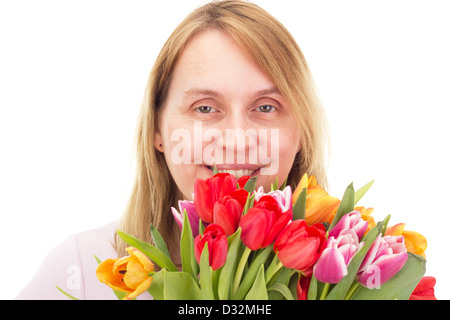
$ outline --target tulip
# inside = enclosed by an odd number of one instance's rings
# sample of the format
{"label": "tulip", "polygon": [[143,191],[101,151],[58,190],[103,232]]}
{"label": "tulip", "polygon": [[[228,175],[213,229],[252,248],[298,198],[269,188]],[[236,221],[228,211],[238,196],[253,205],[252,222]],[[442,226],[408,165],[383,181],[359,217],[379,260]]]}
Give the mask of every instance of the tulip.
{"label": "tulip", "polygon": [[326,245],[325,228],[322,224],[316,224],[312,226],[308,226],[305,220],[300,219],[292,222],[285,227],[280,233],[275,241],[274,248],[275,253],[278,253],[278,257],[279,259],[285,267],[298,270],[304,275],[311,278],[313,266],[320,256]]}
{"label": "tulip", "polygon": [[403,236],[405,240],[405,244],[407,251],[415,254],[423,256],[425,259],[425,251],[427,247],[427,241],[425,237],[419,233],[414,231],[404,231],[405,223],[400,223],[390,227],[386,229],[385,235],[399,236]]}
{"label": "tulip", "polygon": [[175,219],[181,230],[183,226],[184,209],[186,211],[192,231],[193,236],[195,237],[198,235],[199,231],[199,221],[200,219],[197,213],[195,208],[195,204],[191,201],[185,200],[180,200],[178,201],[179,211],[177,211],[173,206],[171,209],[173,215]]}
{"label": "tulip", "polygon": [[324,222],[331,222],[334,215],[340,203],[339,199],[331,196],[318,184],[314,176],[309,177],[305,174],[298,185],[292,197],[293,201],[293,204],[295,204],[299,195],[306,186],[307,190],[305,218],[308,225]]}
{"label": "tulip", "polygon": [[[364,286],[371,288],[380,286],[394,276],[401,269],[408,259],[407,251],[404,242],[404,238],[401,236],[389,236],[381,237],[381,233],[375,240],[365,257],[358,271],[359,282]],[[371,282],[373,279],[375,283]]]}
{"label": "tulip", "polygon": [[302,177],[294,192],[292,197],[293,199],[293,204],[295,204],[300,194],[303,190],[305,188],[310,188],[316,185],[317,185],[317,181],[315,177],[313,176],[309,176],[309,178],[306,172]]}
{"label": "tulip", "polygon": [[194,252],[196,260],[200,265],[200,260],[205,244],[208,243],[209,260],[209,264],[214,271],[223,266],[226,260],[228,248],[228,241],[224,229],[220,226],[216,224],[209,224],[205,229],[202,235],[198,235],[194,240]]}
{"label": "tulip", "polygon": [[368,222],[363,220],[359,211],[352,211],[351,213],[345,214],[333,228],[329,233],[329,237],[337,238],[343,230],[349,229],[353,230],[356,234],[358,239],[361,239],[366,231],[368,226]]}
{"label": "tulip", "polygon": [[374,218],[373,218],[372,214],[374,210],[374,208],[368,208],[361,206],[355,206],[354,209],[355,210],[359,211],[363,220],[368,222],[368,226],[366,232],[364,233],[366,233],[371,230],[371,229],[377,225]]}
{"label": "tulip", "polygon": [[264,190],[262,186],[255,192],[255,201],[258,201],[262,196],[267,195],[272,196],[278,202],[278,206],[282,209],[282,212],[286,212],[288,210],[292,210],[292,191],[290,186],[286,186],[283,191],[279,190],[272,191],[268,193],[264,193]]}
{"label": "tulip", "polygon": [[[213,215],[213,223],[220,225],[224,230],[226,235],[228,236],[232,234],[237,230],[245,203],[243,204],[237,199],[230,195],[224,197],[214,204]],[[247,192],[242,189],[237,190],[238,191],[243,191],[245,194],[245,201],[247,198]]]}
{"label": "tulip", "polygon": [[250,176],[243,176],[237,180],[237,184],[239,187],[240,188],[244,188],[246,183],[247,183],[250,178]]}
{"label": "tulip", "polygon": [[354,255],[356,254],[363,244],[359,242],[358,236],[353,229],[348,228],[348,229],[343,230],[337,238],[330,237],[327,242],[327,246],[314,266],[313,271],[314,276],[320,281],[324,283],[338,283],[342,278],[348,274],[347,268]]}
{"label": "tulip", "polygon": [[249,249],[254,250],[267,247],[272,244],[279,233],[288,223],[292,218],[292,210],[282,211],[278,204],[277,200],[271,196],[265,195],[260,198],[259,201],[255,201],[254,206],[248,210],[247,214],[241,217],[240,226],[242,230],[241,233],[241,240]]}
{"label": "tulip", "polygon": [[129,254],[129,256],[118,259],[108,259],[99,264],[96,270],[96,275],[100,282],[104,283],[113,289],[128,293],[123,299],[133,299],[147,290],[152,282],[152,277],[154,270],[154,265],[147,256],[135,248],[130,247],[126,249]]}
{"label": "tulip", "polygon": [[411,295],[409,299],[410,300],[437,300],[434,293],[434,287],[436,283],[436,279],[434,277],[430,276],[425,276],[427,277],[423,277],[414,290]]}
{"label": "tulip", "polygon": [[297,299],[300,300],[307,300],[308,293],[310,285],[311,279],[310,277],[306,277],[300,276],[300,278],[297,282]]}
{"label": "tulip", "polygon": [[205,180],[201,179],[197,179],[194,184],[194,202],[196,210],[200,218],[204,222],[209,223],[213,223],[213,216],[214,204],[223,197],[229,195],[236,190],[236,180],[233,175],[226,173],[219,173]]}

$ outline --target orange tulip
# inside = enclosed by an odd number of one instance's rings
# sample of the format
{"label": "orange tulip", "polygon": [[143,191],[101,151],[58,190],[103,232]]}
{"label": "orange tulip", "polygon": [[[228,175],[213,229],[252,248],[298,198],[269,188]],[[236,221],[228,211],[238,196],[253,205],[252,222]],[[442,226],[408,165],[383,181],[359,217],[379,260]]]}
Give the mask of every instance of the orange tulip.
{"label": "orange tulip", "polygon": [[118,259],[108,259],[102,262],[97,268],[96,275],[100,282],[104,283],[113,289],[128,293],[123,300],[130,300],[145,292],[149,287],[152,281],[152,277],[154,270],[154,265],[148,257],[140,251],[132,247],[126,249],[129,254],[129,256]]}
{"label": "orange tulip", "polygon": [[425,259],[425,251],[427,247],[427,241],[425,237],[419,233],[412,231],[404,231],[405,223],[399,223],[386,229],[385,235],[389,235],[398,236],[400,235],[404,237],[406,247],[408,252],[419,255],[423,256]]}
{"label": "orange tulip", "polygon": [[313,176],[307,177],[309,176],[305,173],[296,188],[293,195],[293,205],[304,188],[307,188],[306,208],[305,219],[308,225],[312,225],[318,223],[332,221],[332,217],[335,213],[340,203],[339,199],[331,196],[318,184],[316,178]]}
{"label": "orange tulip", "polygon": [[363,220],[368,222],[368,226],[366,231],[365,234],[370,231],[373,227],[377,225],[377,224],[374,219],[371,215],[373,213],[374,209],[375,208],[366,208],[362,206],[357,206],[353,209],[359,211]]}

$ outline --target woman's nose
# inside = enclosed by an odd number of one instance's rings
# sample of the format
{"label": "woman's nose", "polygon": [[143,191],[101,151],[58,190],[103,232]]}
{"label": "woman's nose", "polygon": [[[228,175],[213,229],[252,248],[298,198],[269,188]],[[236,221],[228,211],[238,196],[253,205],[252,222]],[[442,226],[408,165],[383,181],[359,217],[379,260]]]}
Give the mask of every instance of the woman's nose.
{"label": "woman's nose", "polygon": [[250,120],[245,114],[239,113],[233,114],[226,117],[220,126],[221,134],[216,141],[217,147],[221,148],[229,154],[232,152],[238,156],[238,159],[245,159],[245,153],[246,153],[257,147],[258,139],[257,130],[252,125]]}

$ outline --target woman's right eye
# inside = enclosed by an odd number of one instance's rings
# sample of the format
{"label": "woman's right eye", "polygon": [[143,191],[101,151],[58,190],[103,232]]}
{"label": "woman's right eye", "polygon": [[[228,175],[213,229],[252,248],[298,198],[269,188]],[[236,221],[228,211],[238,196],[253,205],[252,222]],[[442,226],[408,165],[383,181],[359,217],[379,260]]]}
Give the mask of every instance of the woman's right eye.
{"label": "woman's right eye", "polygon": [[209,113],[217,111],[213,108],[208,106],[202,106],[195,109],[195,110],[201,113]]}

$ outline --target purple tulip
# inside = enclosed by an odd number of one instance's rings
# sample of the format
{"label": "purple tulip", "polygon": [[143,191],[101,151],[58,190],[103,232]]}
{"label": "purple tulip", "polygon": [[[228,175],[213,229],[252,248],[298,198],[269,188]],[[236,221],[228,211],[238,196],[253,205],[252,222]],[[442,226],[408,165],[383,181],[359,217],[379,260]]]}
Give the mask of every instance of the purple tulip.
{"label": "purple tulip", "polygon": [[313,272],[314,276],[321,282],[326,283],[338,283],[348,272],[347,267],[353,257],[358,251],[364,243],[360,243],[357,235],[353,229],[346,229],[341,231],[340,235],[336,238],[332,237],[328,238],[327,246],[321,255],[314,267]]}
{"label": "purple tulip", "polygon": [[183,223],[184,209],[186,209],[187,214],[191,227],[194,238],[199,234],[199,221],[200,219],[196,211],[195,207],[194,202],[186,200],[179,200],[178,203],[179,207],[179,211],[173,207],[171,208],[172,212],[173,215],[176,221],[180,228],[181,229],[182,229]]}
{"label": "purple tulip", "polygon": [[405,264],[408,258],[407,250],[405,246],[403,236],[388,236],[382,237],[379,235],[374,242],[365,257],[358,272],[359,279],[357,280],[364,286],[371,288],[378,287],[393,277]]}
{"label": "purple tulip", "polygon": [[346,229],[351,229],[355,232],[359,239],[361,239],[368,227],[368,222],[362,219],[361,215],[359,211],[355,210],[343,216],[339,221],[333,228],[329,233],[329,237],[337,238],[342,231]]}

